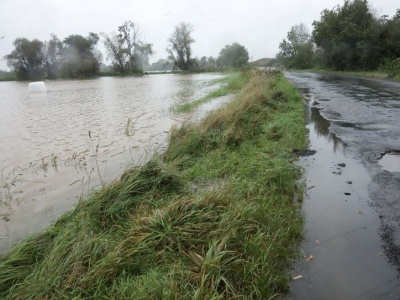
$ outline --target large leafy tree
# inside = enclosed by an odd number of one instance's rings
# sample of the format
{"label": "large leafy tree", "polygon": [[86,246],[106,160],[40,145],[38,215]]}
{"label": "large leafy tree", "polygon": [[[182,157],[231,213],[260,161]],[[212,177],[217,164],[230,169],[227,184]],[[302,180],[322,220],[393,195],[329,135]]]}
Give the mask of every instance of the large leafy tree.
{"label": "large leafy tree", "polygon": [[321,20],[313,22],[313,37],[316,44],[322,51],[322,55],[324,66],[330,68],[337,70],[367,70],[376,68],[379,64],[380,59],[379,54],[380,50],[380,46],[377,38],[379,30],[379,26],[376,19],[371,11],[367,0],[345,0],[343,6],[338,6],[330,10],[326,9],[321,14]]}
{"label": "large leafy tree", "polygon": [[186,71],[191,69],[193,65],[192,52],[191,46],[195,41],[191,36],[193,29],[193,25],[186,23],[181,23],[175,27],[173,32],[169,39],[168,38],[169,46],[167,49],[168,54],[168,58],[174,63],[174,68],[177,68]]}
{"label": "large leafy tree", "polygon": [[126,57],[126,53],[124,49],[123,42],[123,41],[117,34],[113,32],[114,33],[108,34],[103,33],[102,35],[104,39],[104,41],[103,41],[107,54],[107,56],[111,61],[112,66],[115,72],[124,73],[127,71],[126,61],[127,61]]}
{"label": "large leafy tree", "polygon": [[44,42],[43,46],[43,50],[44,64],[46,72],[46,78],[56,78],[59,74],[59,69],[64,60],[63,54],[64,48],[63,50],[63,45],[62,41],[60,41],[56,35],[52,34],[49,41]]}
{"label": "large leafy tree", "polygon": [[113,32],[109,34],[103,33],[104,43],[108,56],[111,60],[114,71],[121,73],[128,73],[143,72],[143,66],[148,64],[149,58],[153,53],[152,44],[145,42],[137,25],[131,21],[126,21],[124,24],[118,27],[118,33]]}
{"label": "large leafy tree", "polygon": [[249,54],[246,48],[238,43],[234,43],[231,45],[227,45],[220,51],[219,56],[217,59],[217,62],[218,66],[223,67],[235,67],[233,68],[241,67],[247,64],[247,63],[249,59]]}
{"label": "large leafy tree", "polygon": [[18,80],[33,80],[45,78],[70,77],[70,78],[83,77],[89,77],[98,74],[101,60],[101,54],[95,47],[99,39],[98,35],[91,32],[87,38],[80,35],[70,35],[62,41],[52,34],[50,40],[43,42],[36,39],[31,41],[25,38],[17,38],[14,42],[14,50],[9,54],[4,57],[8,65],[14,70]]}
{"label": "large leafy tree", "polygon": [[95,46],[99,40],[99,35],[90,32],[88,37],[84,37],[80,35],[71,35],[65,38],[63,42],[65,46],[63,52],[63,63],[60,71],[62,76],[71,78],[84,77],[89,77],[97,75],[99,72],[101,58],[101,54],[96,50]]}
{"label": "large leafy tree", "polygon": [[389,76],[395,76],[400,74],[400,9],[397,9],[396,13],[392,19],[388,19],[388,16],[382,16],[379,21],[380,25],[379,35],[380,55],[383,61],[381,63],[380,69],[385,72],[387,72]]}
{"label": "large leafy tree", "polygon": [[314,48],[310,33],[305,25],[303,23],[296,25],[291,27],[291,28],[287,35],[287,39],[283,39],[279,46],[280,50],[277,56],[278,60],[282,62],[286,67],[290,68],[294,68],[303,69],[312,67],[313,63]]}
{"label": "large leafy tree", "polygon": [[14,70],[16,74],[17,80],[27,80],[29,79],[34,80],[43,78],[45,76],[45,72],[44,63],[45,59],[43,53],[43,42],[36,39],[32,40],[31,41],[25,38],[17,38],[13,43],[15,48],[12,52],[4,57],[7,62],[8,66]]}
{"label": "large leafy tree", "polygon": [[353,71],[382,69],[393,75],[400,73],[400,8],[392,18],[386,15],[379,18],[375,16],[367,0],[345,0],[342,6],[338,5],[332,9],[326,9],[322,11],[320,20],[313,22],[312,40],[302,24],[293,26],[284,40],[280,44],[280,51],[277,56],[277,60],[289,67],[303,68],[311,66],[311,62],[319,67],[328,68],[335,70],[349,70]]}
{"label": "large leafy tree", "polygon": [[381,56],[387,59],[391,59],[400,58],[400,9],[397,9],[396,14],[390,19],[386,16],[381,17],[379,21],[380,25],[379,36],[379,41],[382,49]]}

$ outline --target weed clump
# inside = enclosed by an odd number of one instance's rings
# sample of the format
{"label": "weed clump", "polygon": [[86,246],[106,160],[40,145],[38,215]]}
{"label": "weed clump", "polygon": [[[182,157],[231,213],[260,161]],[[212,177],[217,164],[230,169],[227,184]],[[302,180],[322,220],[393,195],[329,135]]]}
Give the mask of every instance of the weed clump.
{"label": "weed clump", "polygon": [[154,159],[150,161],[142,167],[128,171],[122,176],[121,180],[113,183],[106,188],[92,194],[88,200],[81,202],[77,209],[85,211],[90,215],[90,217],[100,228],[105,229],[125,222],[128,217],[140,206],[156,207],[159,202],[179,194],[184,188],[183,181],[175,174],[170,172],[158,161]]}
{"label": "weed clump", "polygon": [[0,298],[8,299],[269,299],[288,291],[289,267],[298,252],[297,246],[302,237],[302,216],[293,198],[302,190],[297,184],[301,172],[293,163],[296,151],[305,150],[307,142],[301,98],[280,72],[274,74],[248,70],[247,83],[227,106],[210,114],[198,124],[186,124],[172,131],[168,149],[161,157],[155,158],[142,167],[127,171],[122,177],[79,203],[74,211],[67,213],[44,231],[25,240],[0,260]]}

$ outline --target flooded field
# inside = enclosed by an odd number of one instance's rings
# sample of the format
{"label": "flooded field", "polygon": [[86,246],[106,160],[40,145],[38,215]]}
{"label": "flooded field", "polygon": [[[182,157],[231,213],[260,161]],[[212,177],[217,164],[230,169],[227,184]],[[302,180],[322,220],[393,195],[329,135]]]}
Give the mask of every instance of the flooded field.
{"label": "flooded field", "polygon": [[[121,78],[109,77],[90,80],[63,80],[46,82],[47,93],[28,93],[28,82],[0,82],[0,171],[0,254],[8,250],[13,243],[27,234],[38,231],[66,210],[73,208],[74,204],[83,196],[120,176],[126,168],[141,164],[158,151],[163,151],[171,126],[180,123],[190,116],[174,113],[174,107],[201,97],[220,86],[212,80],[224,77],[216,74],[176,75],[170,74]],[[205,113],[203,107],[197,114],[197,118]]]}

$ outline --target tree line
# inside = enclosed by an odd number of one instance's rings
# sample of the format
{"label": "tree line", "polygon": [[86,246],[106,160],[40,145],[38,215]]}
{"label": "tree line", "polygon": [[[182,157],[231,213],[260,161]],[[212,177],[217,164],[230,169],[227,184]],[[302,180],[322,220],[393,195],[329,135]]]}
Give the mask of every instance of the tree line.
{"label": "tree line", "polygon": [[312,23],[313,29],[310,34],[304,23],[292,26],[285,39],[279,45],[280,50],[276,57],[278,62],[289,68],[303,69],[316,67],[338,71],[370,71],[381,70],[387,72],[392,76],[400,73],[400,9],[397,9],[396,14],[390,18],[387,14],[380,17],[375,16],[373,8],[369,4],[367,0],[345,0],[342,6],[338,5],[332,9],[326,9],[321,12],[321,18]]}
{"label": "tree line", "polygon": [[8,65],[15,72],[17,79],[23,80],[30,79],[66,77],[76,78],[77,77],[88,77],[96,75],[99,71],[99,63],[101,60],[101,54],[95,47],[99,40],[99,36],[94,33],[90,33],[86,38],[80,35],[70,35],[62,41],[56,36],[52,35],[50,40],[43,42],[37,39],[29,40],[25,38],[18,38],[13,42],[14,50],[9,54],[4,57]]}
{"label": "tree line", "polygon": [[107,58],[111,63],[109,70],[112,74],[118,74],[122,75],[142,73],[144,69],[149,70],[177,70],[188,71],[198,69],[227,68],[237,68],[246,65],[249,59],[249,53],[245,47],[237,43],[225,46],[220,52],[217,58],[204,56],[200,58],[193,57],[192,46],[195,41],[192,36],[193,26],[187,23],[181,23],[175,27],[168,40],[167,59],[161,59],[150,66],[149,59],[154,53],[153,45],[145,41],[138,25],[130,21],[125,21],[115,32],[98,34],[90,32],[88,36],[76,35],[70,35],[62,40],[52,33],[50,40],[44,42],[37,39],[29,40],[25,38],[17,38],[13,43],[14,48],[12,52],[4,57],[8,65],[15,73],[17,80],[29,80],[63,78],[81,78],[99,76],[103,57],[97,46],[101,38],[106,51]]}

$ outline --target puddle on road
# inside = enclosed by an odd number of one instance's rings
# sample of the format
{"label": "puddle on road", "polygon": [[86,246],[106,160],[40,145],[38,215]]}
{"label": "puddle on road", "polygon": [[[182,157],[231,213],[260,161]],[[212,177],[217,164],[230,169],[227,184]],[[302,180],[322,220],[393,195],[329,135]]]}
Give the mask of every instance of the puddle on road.
{"label": "puddle on road", "polygon": [[385,170],[391,172],[400,172],[400,152],[389,152],[385,154],[384,154],[382,158],[379,161],[379,165],[383,166],[382,167],[382,170]]}
{"label": "puddle on road", "polygon": [[[306,106],[306,114],[309,120],[307,127],[309,131],[310,149],[317,151],[314,155],[300,158],[300,162],[305,171],[307,188],[303,206],[306,220],[305,225],[306,235],[302,250],[304,258],[296,267],[293,273],[293,277],[302,275],[301,279],[292,281],[290,299],[395,299],[399,296],[395,286],[396,273],[388,264],[384,255],[379,234],[380,222],[378,217],[369,204],[368,186],[371,180],[369,174],[360,162],[352,158],[351,154],[346,152],[346,145],[329,130],[330,122],[324,119],[317,108]],[[306,261],[311,255],[313,260]]]}

